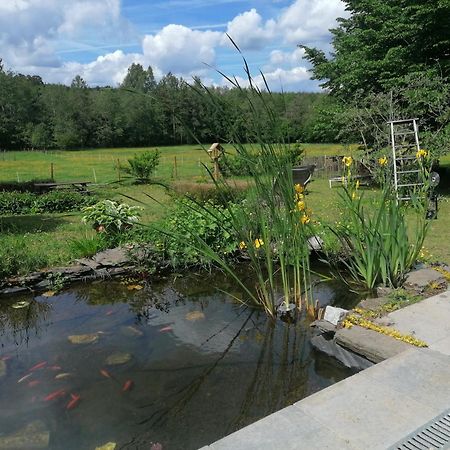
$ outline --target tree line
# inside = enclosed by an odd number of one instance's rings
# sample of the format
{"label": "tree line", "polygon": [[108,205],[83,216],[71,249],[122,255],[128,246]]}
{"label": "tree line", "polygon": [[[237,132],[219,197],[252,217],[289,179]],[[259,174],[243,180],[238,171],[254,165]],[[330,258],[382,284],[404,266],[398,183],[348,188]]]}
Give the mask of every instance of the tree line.
{"label": "tree line", "polygon": [[[45,84],[39,76],[23,75],[4,70],[0,63],[0,149],[47,149],[56,148],[67,149],[190,144],[196,142],[224,142],[237,137],[245,142],[252,132],[254,113],[242,99],[244,92],[241,88],[204,87],[198,78],[189,83],[169,73],[156,82],[151,66],[145,69],[139,64],[132,64],[120,87],[89,87],[80,76],[76,76],[70,86],[55,84]],[[265,93],[278,117],[277,125],[287,139],[313,142],[334,140],[327,129],[317,130],[316,117],[320,112],[327,94],[319,93]],[[268,140],[275,136],[275,130],[269,128],[263,132]],[[255,102],[256,107],[261,109],[257,114],[267,114],[261,102]]]}

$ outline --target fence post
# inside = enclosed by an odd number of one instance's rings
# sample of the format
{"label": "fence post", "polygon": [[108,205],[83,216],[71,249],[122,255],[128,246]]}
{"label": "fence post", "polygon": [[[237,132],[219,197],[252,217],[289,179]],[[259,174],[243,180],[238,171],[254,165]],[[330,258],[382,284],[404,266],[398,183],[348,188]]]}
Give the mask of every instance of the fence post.
{"label": "fence post", "polygon": [[174,178],[177,179],[177,158],[178,157],[174,156],[174,160],[173,173]]}
{"label": "fence post", "polygon": [[117,174],[119,183],[121,181],[120,168],[120,160],[121,159],[117,158]]}
{"label": "fence post", "polygon": [[54,165],[53,161],[50,165],[50,177],[51,181],[54,181]]}

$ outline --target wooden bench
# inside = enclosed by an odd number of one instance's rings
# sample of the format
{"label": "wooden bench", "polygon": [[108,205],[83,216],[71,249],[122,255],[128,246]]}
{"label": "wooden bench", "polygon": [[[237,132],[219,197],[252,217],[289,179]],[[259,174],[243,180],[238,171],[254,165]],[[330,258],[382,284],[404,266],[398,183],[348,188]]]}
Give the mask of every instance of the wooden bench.
{"label": "wooden bench", "polygon": [[34,186],[40,191],[45,191],[50,190],[63,189],[67,188],[69,189],[73,189],[78,192],[89,195],[90,193],[88,186],[94,184],[86,181],[72,181],[70,182],[57,182],[35,183]]}

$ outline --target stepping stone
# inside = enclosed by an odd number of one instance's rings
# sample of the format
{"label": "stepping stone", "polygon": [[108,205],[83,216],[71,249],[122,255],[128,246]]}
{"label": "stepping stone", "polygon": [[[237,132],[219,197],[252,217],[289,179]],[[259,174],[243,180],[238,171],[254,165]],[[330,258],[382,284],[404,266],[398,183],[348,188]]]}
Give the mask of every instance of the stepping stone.
{"label": "stepping stone", "polygon": [[406,287],[410,287],[417,290],[421,291],[428,287],[430,283],[435,283],[444,285],[446,284],[445,277],[440,273],[432,269],[425,268],[410,272],[407,276],[404,285]]}
{"label": "stepping stone", "polygon": [[377,363],[396,355],[406,350],[411,349],[411,345],[383,334],[357,326],[350,328],[344,328],[337,331],[335,335],[335,339],[338,344],[376,363]]}
{"label": "stepping stone", "polygon": [[107,357],[106,361],[106,365],[112,366],[115,365],[120,365],[125,364],[131,360],[132,356],[130,353],[120,352],[111,355]]}
{"label": "stepping stone", "polygon": [[99,337],[98,334],[85,334],[81,335],[74,335],[68,336],[68,340],[73,344],[88,344],[93,343],[97,341]]}

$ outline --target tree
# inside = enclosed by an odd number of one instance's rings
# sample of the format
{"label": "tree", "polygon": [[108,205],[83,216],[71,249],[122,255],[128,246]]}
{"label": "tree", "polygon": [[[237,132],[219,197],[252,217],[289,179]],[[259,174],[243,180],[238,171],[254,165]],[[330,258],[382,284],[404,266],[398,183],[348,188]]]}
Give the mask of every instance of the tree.
{"label": "tree", "polygon": [[132,90],[143,93],[147,93],[150,92],[156,88],[156,82],[154,77],[153,70],[150,65],[145,71],[141,64],[136,63],[132,63],[128,69],[127,74],[124,79],[121,85],[122,88]]}
{"label": "tree", "polygon": [[323,86],[336,96],[350,97],[357,92],[381,92],[395,87],[407,74],[432,71],[445,77],[450,75],[450,35],[448,28],[450,17],[450,2],[446,0],[345,0],[350,17],[346,19],[339,19],[339,26],[332,30],[334,51],[329,59],[323,51],[302,45],[306,53],[306,57],[313,65],[313,78],[323,81]]}

